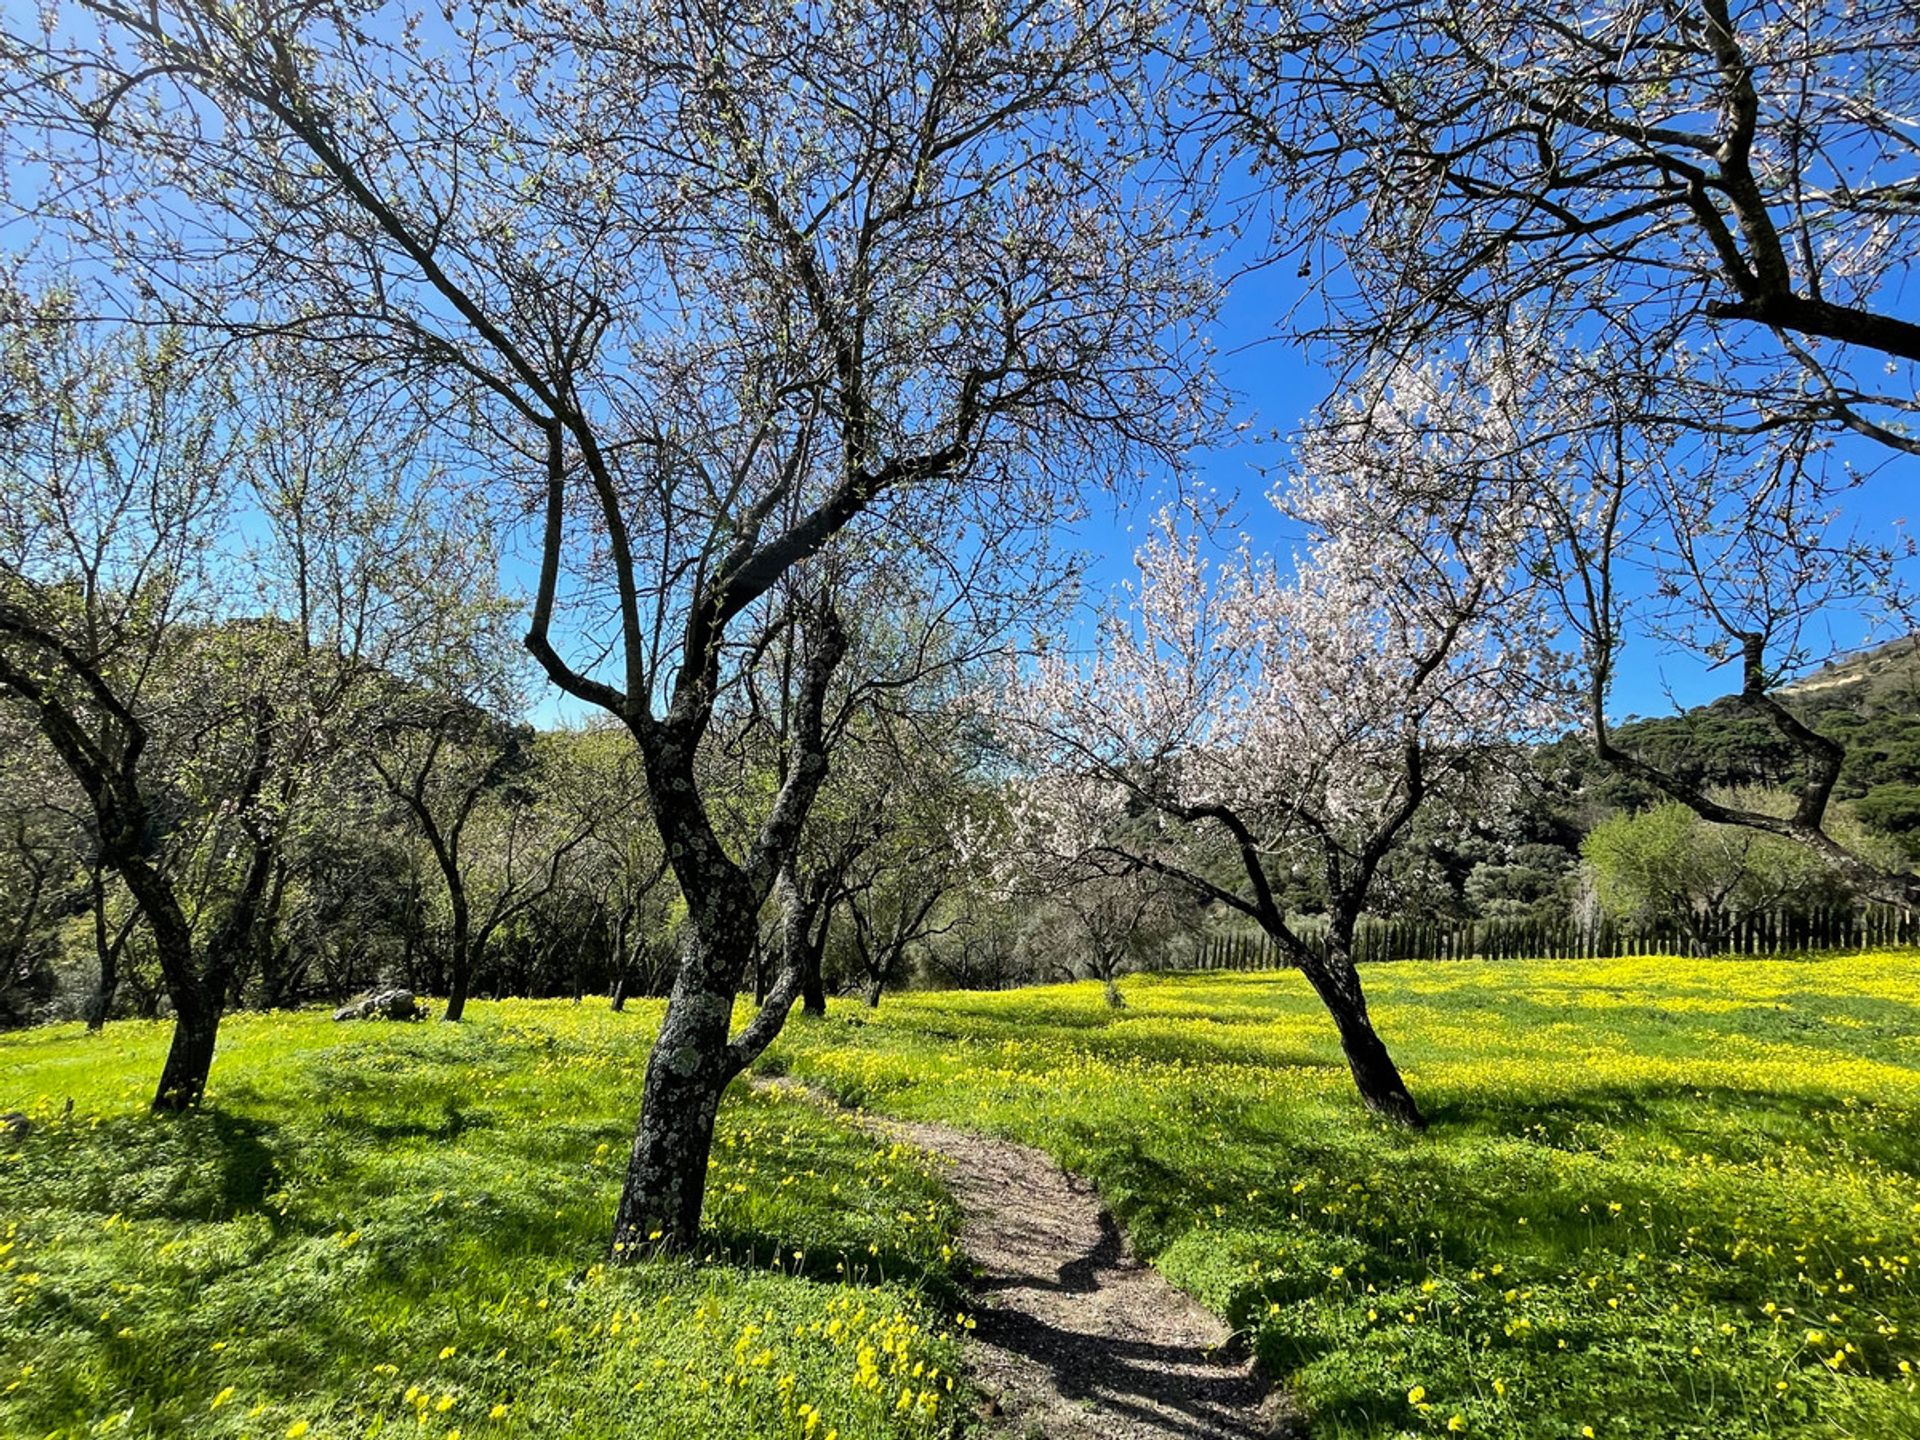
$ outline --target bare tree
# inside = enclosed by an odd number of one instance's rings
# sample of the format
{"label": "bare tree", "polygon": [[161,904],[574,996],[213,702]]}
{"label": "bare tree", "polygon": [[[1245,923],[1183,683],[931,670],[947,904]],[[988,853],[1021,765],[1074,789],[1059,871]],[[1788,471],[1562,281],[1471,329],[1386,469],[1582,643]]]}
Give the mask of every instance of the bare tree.
{"label": "bare tree", "polygon": [[1169,937],[1176,915],[1170,892],[1171,880],[1151,867],[1120,852],[1125,840],[1117,836],[1096,846],[1092,853],[1075,856],[1036,854],[1024,877],[1026,889],[1038,909],[1039,923],[1029,928],[1023,941],[1030,951],[1041,951],[1056,966],[1070,959],[1082,977],[1100,980],[1107,1004],[1117,1010],[1126,1005],[1118,983],[1122,974],[1152,957]]}
{"label": "bare tree", "polygon": [[[106,179],[39,196],[42,218],[113,252],[117,264],[215,324],[269,326],[324,344],[348,384],[387,378],[466,431],[474,463],[499,475],[498,496],[539,514],[538,575],[527,644],[557,687],[620,718],[640,747],[652,812],[688,907],[685,949],[649,1072],[613,1241],[618,1253],[695,1241],[719,1095],[778,1030],[799,980],[784,975],[755,1022],[728,1033],[760,908],[793,850],[830,759],[822,709],[847,638],[830,596],[809,577],[816,556],[910,547],[934,556],[999,551],[1018,567],[1032,523],[1091,480],[1126,478],[1144,455],[1171,455],[1195,430],[1185,324],[1210,298],[1191,261],[1192,203],[1155,185],[1141,128],[1156,15],[1122,4],[1011,13],[970,3],[796,9],[756,2],[482,8],[454,25],[400,8],[376,32],[333,8],[241,12],[182,0],[142,8],[99,0],[97,37],[14,36],[9,49],[29,78],[10,90],[71,176],[106,142]],[[701,792],[699,754],[739,663],[796,624],[803,628],[787,765],[745,840],[729,846]]]}
{"label": "bare tree", "polygon": [[587,842],[595,829],[592,815],[543,813],[533,735],[523,727],[506,724],[471,704],[423,696],[382,727],[382,736],[367,749],[368,762],[408,813],[428,847],[446,891],[450,914],[447,1022],[461,1021],[472,981],[495,934],[554,890],[567,857]]}

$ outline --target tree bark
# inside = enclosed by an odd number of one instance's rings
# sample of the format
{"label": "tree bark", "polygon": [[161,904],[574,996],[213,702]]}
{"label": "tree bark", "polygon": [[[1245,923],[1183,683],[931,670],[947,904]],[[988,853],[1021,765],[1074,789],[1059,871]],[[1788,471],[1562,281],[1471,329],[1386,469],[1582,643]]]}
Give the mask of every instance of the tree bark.
{"label": "tree bark", "polygon": [[221,1012],[219,993],[202,984],[171,987],[176,1014],[172,1039],[152,1105],[155,1112],[183,1112],[198,1106],[204,1094],[213,1058]]}
{"label": "tree bark", "polygon": [[697,1245],[714,1126],[722,1093],[736,1072],[728,1044],[736,981],[748,962],[753,936],[751,918],[708,941],[692,933],[660,1032],[648,1060],[641,1111],[614,1225],[613,1252],[616,1259],[629,1259],[655,1251],[685,1252]]}
{"label": "tree bark", "polygon": [[90,1031],[100,1031],[111,1012],[118,985],[117,954],[109,947],[103,947],[100,958],[100,974],[93,993],[89,998],[86,1010],[86,1028]]}
{"label": "tree bark", "polygon": [[1358,972],[1352,960],[1350,938],[1331,933],[1325,958],[1306,948],[1298,963],[1334,1021],[1354,1083],[1366,1107],[1383,1117],[1413,1130],[1423,1129],[1426,1122],[1404,1082],[1388,1050],[1372,1026]]}

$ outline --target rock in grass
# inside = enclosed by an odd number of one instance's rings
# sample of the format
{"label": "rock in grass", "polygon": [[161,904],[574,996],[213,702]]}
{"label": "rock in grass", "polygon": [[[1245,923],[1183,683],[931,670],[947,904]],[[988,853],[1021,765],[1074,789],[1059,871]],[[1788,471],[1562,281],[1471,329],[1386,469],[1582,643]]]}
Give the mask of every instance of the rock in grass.
{"label": "rock in grass", "polygon": [[34,1127],[28,1116],[18,1111],[0,1114],[0,1132],[10,1139],[22,1139],[31,1133]]}
{"label": "rock in grass", "polygon": [[334,1012],[333,1019],[337,1021],[376,1019],[411,1021],[424,1019],[426,1011],[419,1006],[413,993],[404,989],[393,989],[365,996],[349,1003]]}

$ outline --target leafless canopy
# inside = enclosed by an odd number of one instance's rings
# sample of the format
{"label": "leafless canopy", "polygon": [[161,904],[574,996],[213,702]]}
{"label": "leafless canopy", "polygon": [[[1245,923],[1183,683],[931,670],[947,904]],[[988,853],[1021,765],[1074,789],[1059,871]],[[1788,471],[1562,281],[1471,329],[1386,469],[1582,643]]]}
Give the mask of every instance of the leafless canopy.
{"label": "leafless canopy", "polygon": [[1331,312],[1302,324],[1354,354],[1406,353],[1501,329],[1518,313],[1664,375],[1657,408],[1707,430],[1733,434],[1807,421],[1843,425],[1911,452],[1920,324],[1899,313],[1920,237],[1920,11],[1911,0],[1415,0],[1333,0],[1332,4],[1239,6],[1217,27],[1209,114],[1271,180],[1261,197],[1278,197],[1276,247],[1326,278]]}

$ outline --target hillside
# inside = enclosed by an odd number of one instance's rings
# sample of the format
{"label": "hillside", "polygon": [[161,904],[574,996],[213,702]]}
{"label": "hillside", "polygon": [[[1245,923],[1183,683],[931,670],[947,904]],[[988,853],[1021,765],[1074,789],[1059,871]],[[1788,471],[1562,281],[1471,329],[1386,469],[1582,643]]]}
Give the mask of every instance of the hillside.
{"label": "hillside", "polygon": [[1800,700],[1835,690],[1851,692],[1847,697],[1852,704],[1866,698],[1870,703],[1897,704],[1910,708],[1920,687],[1920,635],[1910,635],[1832,662],[1812,674],[1780,688],[1780,693]]}

